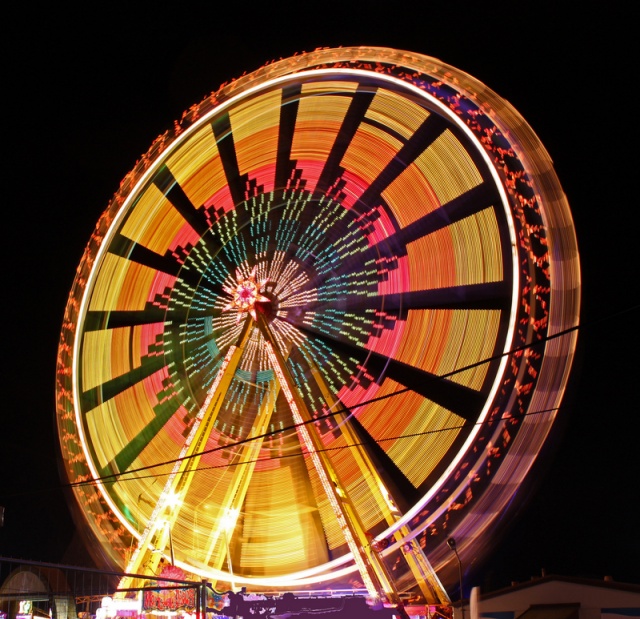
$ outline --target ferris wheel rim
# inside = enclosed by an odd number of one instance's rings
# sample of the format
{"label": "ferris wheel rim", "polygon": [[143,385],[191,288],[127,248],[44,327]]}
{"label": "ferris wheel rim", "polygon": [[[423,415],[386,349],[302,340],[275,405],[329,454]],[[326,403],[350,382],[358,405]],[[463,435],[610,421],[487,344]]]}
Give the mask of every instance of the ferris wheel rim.
{"label": "ferris wheel rim", "polygon": [[[150,165],[145,174],[137,181],[115,219],[110,230],[112,234],[116,233],[119,218],[125,213],[129,199],[133,201],[139,188],[143,186],[153,175],[166,159],[172,151],[177,149],[206,122],[203,118],[209,118],[220,112],[220,108],[214,107],[206,116],[189,126],[184,133],[184,139],[179,136],[169,145],[166,155],[164,153]],[[456,462],[451,462],[447,470],[441,476],[438,482],[430,492],[431,496],[424,498],[420,503],[415,505],[405,516],[404,522],[408,522],[412,518],[421,510],[437,491],[437,487],[446,477],[450,476],[473,441],[473,437],[469,435],[465,443],[464,448],[459,450]],[[514,330],[513,320],[509,318],[510,332],[505,341],[501,369],[494,376],[500,376],[503,372],[506,361],[505,353],[510,349]],[[77,342],[73,348],[74,356],[73,366],[74,394],[75,400],[79,399],[77,380],[77,368],[78,364],[77,357],[80,353],[80,346]],[[516,270],[516,260],[512,256],[512,264],[514,268],[511,307],[515,306],[516,291],[518,287],[519,275]],[[314,72],[310,69],[279,78],[279,82],[285,82],[306,77]],[[232,107],[236,101],[243,99],[245,93],[241,92],[221,104],[223,110]],[[109,243],[109,238],[105,237],[96,257],[96,264],[100,262],[101,257],[107,250]],[[488,412],[490,402],[498,388],[498,381],[496,380],[491,392],[491,398],[488,398],[484,408],[484,417]],[[496,173],[492,164],[484,151],[480,149],[474,137],[471,143],[475,145],[483,156],[487,158],[488,168],[492,173]],[[84,320],[84,315],[88,303],[87,296],[83,296],[83,300],[80,311],[80,325]],[[470,132],[462,122],[448,109],[446,114],[455,118],[464,131]],[[83,424],[81,417],[76,417],[77,429],[82,433]],[[354,69],[334,69],[332,73],[341,72],[347,74]],[[501,183],[497,183],[505,201],[508,202]],[[512,229],[510,233],[512,241],[512,246],[515,246],[515,233]],[[510,213],[505,205],[505,212],[506,220],[510,222]],[[86,286],[87,293],[92,288],[93,282],[89,281]],[[92,472],[95,478],[100,478],[97,469],[93,468]],[[384,76],[383,80],[390,82],[397,79]],[[251,90],[257,92],[262,90],[258,84]],[[92,458],[87,456],[87,461],[92,467]],[[97,270],[91,270],[91,274],[97,277]],[[456,496],[451,495],[450,503],[456,500]],[[119,510],[115,504],[112,507],[117,514]],[[82,329],[78,329],[76,336],[80,337]],[[76,415],[80,415],[80,409],[76,408]],[[321,570],[324,566],[319,566],[313,569]],[[391,529],[387,529],[382,535],[387,534]],[[331,70],[327,68],[327,74],[332,74]],[[407,84],[402,83],[403,88],[408,88]],[[361,74],[370,75],[365,70]],[[131,532],[135,538],[135,533],[132,528]],[[441,506],[440,511],[446,508]],[[419,89],[411,85],[411,88]],[[439,103],[440,106],[445,107],[443,104]]]}

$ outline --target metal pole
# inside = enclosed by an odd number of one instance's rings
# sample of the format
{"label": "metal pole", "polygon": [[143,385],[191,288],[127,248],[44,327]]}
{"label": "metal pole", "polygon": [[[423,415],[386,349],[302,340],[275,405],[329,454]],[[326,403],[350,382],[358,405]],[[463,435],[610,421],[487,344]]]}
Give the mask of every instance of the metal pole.
{"label": "metal pole", "polygon": [[465,610],[463,598],[463,585],[462,568],[462,564],[461,560],[457,551],[457,545],[455,539],[451,537],[447,540],[447,544],[454,553],[456,557],[458,563],[459,579],[459,597],[461,609],[462,619],[466,618],[465,617]]}
{"label": "metal pole", "polygon": [[172,533],[171,524],[168,520],[167,524],[168,528],[169,541],[170,551],[171,565],[174,566],[175,564],[174,556],[174,552],[172,538]]}

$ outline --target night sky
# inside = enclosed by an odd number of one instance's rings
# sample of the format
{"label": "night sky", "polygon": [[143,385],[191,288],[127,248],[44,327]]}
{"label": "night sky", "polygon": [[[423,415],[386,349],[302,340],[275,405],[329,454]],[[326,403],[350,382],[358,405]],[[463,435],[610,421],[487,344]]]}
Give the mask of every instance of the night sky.
{"label": "night sky", "polygon": [[434,56],[477,77],[516,107],[537,133],[553,159],[575,219],[583,273],[583,303],[578,358],[557,433],[528,496],[518,496],[515,514],[501,525],[494,552],[465,576],[470,585],[496,588],[546,573],[640,582],[640,482],[636,354],[640,308],[637,286],[638,163],[636,74],[639,59],[631,9],[585,3],[570,14],[545,3],[449,3],[449,8],[436,8],[426,1],[409,11],[411,3],[335,2],[266,3],[256,9],[236,2],[231,10],[181,3],[172,10],[153,5],[131,9],[88,7],[77,13],[65,8],[36,8],[25,3],[4,12],[2,28],[3,154],[2,158],[3,370],[4,405],[0,414],[0,505],[5,506],[5,524],[0,530],[0,556],[75,563],[79,556],[68,551],[75,532],[58,473],[55,416],[55,360],[63,313],[76,268],[94,226],[120,182],[151,143],[190,107],[225,82],[275,59],[318,47],[374,45],[404,49]]}

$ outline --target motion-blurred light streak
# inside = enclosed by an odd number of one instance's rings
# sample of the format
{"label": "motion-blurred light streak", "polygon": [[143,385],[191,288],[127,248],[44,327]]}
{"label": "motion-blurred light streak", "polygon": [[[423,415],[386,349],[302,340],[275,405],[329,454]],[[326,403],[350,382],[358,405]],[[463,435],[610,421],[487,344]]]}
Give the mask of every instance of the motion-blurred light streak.
{"label": "motion-blurred light streak", "polygon": [[[444,585],[456,585],[457,570],[445,541],[454,535],[464,562],[490,551],[491,536],[552,431],[571,369],[580,307],[580,267],[571,214],[550,159],[531,128],[510,105],[474,78],[433,58],[391,49],[356,47],[320,50],[273,63],[226,85],[194,107],[157,140],[125,179],[96,227],[78,269],[64,317],[57,364],[58,427],[65,468],[86,523],[102,549],[97,554],[113,568],[145,571],[162,555],[195,577],[254,588],[338,587],[364,581],[372,594],[394,599],[398,590],[413,589],[432,602],[447,599]],[[169,493],[179,494],[179,503],[168,505]]]}

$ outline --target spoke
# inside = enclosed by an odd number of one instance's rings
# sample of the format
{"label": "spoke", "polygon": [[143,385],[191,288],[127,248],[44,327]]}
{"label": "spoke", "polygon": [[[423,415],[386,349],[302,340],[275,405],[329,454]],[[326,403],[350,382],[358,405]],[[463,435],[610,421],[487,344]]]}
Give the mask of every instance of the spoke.
{"label": "spoke", "polygon": [[240,204],[246,199],[245,192],[247,181],[247,174],[241,175],[240,173],[230,121],[228,114],[225,114],[212,123],[213,130],[229,189],[235,204]]}
{"label": "spoke", "polygon": [[187,321],[213,317],[214,313],[213,309],[196,309],[189,307],[177,307],[173,306],[165,308],[159,306],[148,302],[143,310],[90,310],[86,314],[83,326],[84,331],[88,332],[100,330],[149,325],[160,323],[171,323],[175,325],[184,325]]}
{"label": "spoke", "polygon": [[118,475],[128,470],[135,461],[153,440],[180,407],[181,403],[179,399],[174,397],[158,406],[154,412],[156,413],[152,421],[147,424],[100,472],[101,476]]}
{"label": "spoke", "polygon": [[304,325],[297,328],[322,341],[335,351],[356,358],[376,379],[381,381],[383,377],[387,377],[443,407],[464,419],[470,421],[476,418],[483,406],[484,400],[483,394],[465,386],[396,360],[386,356],[358,346],[349,341],[339,341]]}
{"label": "spoke", "polygon": [[377,353],[371,352],[365,362],[367,369],[374,375],[381,376],[383,375],[399,383],[468,421],[476,419],[484,403],[484,399],[482,393],[471,389],[463,385],[441,378],[436,375]]}
{"label": "spoke", "polygon": [[[499,197],[495,189],[488,183],[484,182],[404,227],[389,235],[383,240],[374,245],[364,248],[360,251],[344,256],[342,260],[338,261],[330,272],[314,281],[313,286],[320,290],[326,285],[329,278],[338,278],[359,270],[366,270],[366,265],[374,263],[382,258],[392,259],[391,263],[386,263],[386,268],[392,268],[393,261],[407,254],[407,246],[418,240],[477,213],[498,203]],[[501,241],[503,246],[508,242],[508,238],[503,235]]]}
{"label": "spoke", "polygon": [[140,366],[132,369],[128,372],[107,381],[83,392],[81,396],[82,406],[82,411],[88,411],[118,395],[144,379],[147,378],[165,366],[165,359],[161,356],[154,356],[152,357],[144,357]]}
{"label": "spoke", "polygon": [[419,499],[420,494],[394,461],[374,438],[362,425],[356,416],[349,411],[345,411],[356,441],[363,446],[373,464],[374,469],[383,481],[392,499],[403,513],[409,509]]}
{"label": "spoke", "polygon": [[147,304],[144,310],[118,311],[88,311],[83,324],[84,331],[87,332],[106,329],[112,329],[162,323],[167,319],[167,314],[166,310]]}
{"label": "spoke", "polygon": [[[132,438],[122,450],[115,455],[106,467],[101,471],[102,475],[118,474],[127,470],[153,440],[175,413],[183,402],[175,396],[166,400],[158,394],[158,403],[154,408],[155,417],[136,435]],[[116,378],[108,383],[111,387],[111,397],[115,396],[156,371],[165,367],[163,357],[149,357],[142,367],[148,367],[147,371],[139,376],[137,381],[122,385],[122,389],[114,394],[116,387],[111,384],[120,379],[124,380],[129,374]],[[83,410],[88,411],[92,409],[88,406],[92,401],[83,395]],[[152,362],[157,359],[160,365],[151,372]],[[211,361],[214,366],[218,363],[222,355],[220,354]],[[100,397],[101,386],[94,388],[99,391],[93,398]],[[106,397],[102,396],[105,402]]]}
{"label": "spoke", "polygon": [[156,253],[144,246],[118,233],[109,247],[109,253],[116,255],[136,263],[173,276],[177,276],[182,266],[173,255],[168,252],[164,256]]}
{"label": "spoke", "polygon": [[277,190],[285,188],[293,170],[295,163],[290,160],[292,143],[295,129],[295,125],[299,104],[299,98],[301,91],[301,85],[296,85],[283,88],[283,104],[280,109],[280,117],[278,137],[277,156],[275,176],[275,186]]}
{"label": "spoke", "polygon": [[183,264],[177,260],[177,255],[186,254],[186,249],[180,246],[176,247],[175,251],[168,251],[163,255],[158,254],[147,248],[121,235],[117,235],[109,249],[109,253],[124,258],[130,262],[142,265],[154,270],[176,277],[194,290],[199,287],[208,288],[206,280],[202,280],[201,274],[195,270],[183,268]]}
{"label": "spoke", "polygon": [[359,88],[353,97],[331,151],[327,158],[314,193],[314,199],[318,200],[325,195],[330,186],[338,179],[342,171],[339,165],[343,158],[375,95],[375,91],[369,89],[365,90]]}
{"label": "spoke", "polygon": [[359,211],[364,212],[380,201],[382,192],[422,153],[447,129],[447,124],[444,119],[435,114],[431,114],[400,149],[392,159],[367,188],[357,202]]}
{"label": "spoke", "polygon": [[491,184],[483,182],[437,209],[405,227],[395,235],[400,243],[404,246],[416,240],[468,217],[496,204],[499,198],[495,188]]}
{"label": "spoke", "polygon": [[166,166],[163,166],[156,175],[154,179],[154,183],[174,207],[199,235],[202,237],[209,228],[203,209],[196,209],[178,182]]}
{"label": "spoke", "polygon": [[371,260],[375,260],[381,256],[401,256],[406,254],[406,246],[411,243],[430,234],[477,213],[498,203],[499,198],[494,187],[488,183],[484,182],[480,184],[410,224],[358,255],[361,264],[365,264]]}
{"label": "spoke", "polygon": [[[387,498],[380,492],[381,488],[395,487],[395,492],[386,492],[396,504],[403,503],[407,509],[418,497],[415,488],[393,461],[364,428],[350,410],[343,410],[338,413],[334,412],[331,416],[336,425],[331,423],[332,431],[340,433],[343,437],[347,447],[353,454],[362,474],[388,523],[393,524],[395,519],[389,521],[390,513]],[[319,368],[311,359],[307,358],[308,363],[311,373],[321,392],[329,410],[336,411],[343,407],[336,399],[323,378]]]}
{"label": "spoke", "polygon": [[[355,295],[349,299],[349,312],[358,314],[366,310],[383,310],[389,313],[399,312],[399,316],[405,316],[408,310],[435,309],[507,310],[511,299],[510,294],[511,290],[507,282],[503,281],[474,284],[375,296]],[[305,309],[317,312],[333,308],[331,303],[316,302],[307,305]]]}

